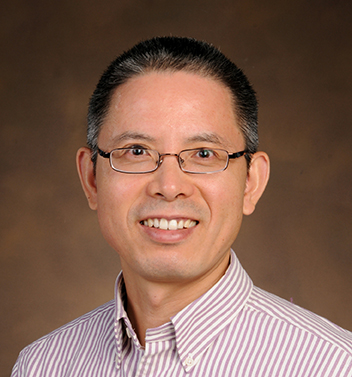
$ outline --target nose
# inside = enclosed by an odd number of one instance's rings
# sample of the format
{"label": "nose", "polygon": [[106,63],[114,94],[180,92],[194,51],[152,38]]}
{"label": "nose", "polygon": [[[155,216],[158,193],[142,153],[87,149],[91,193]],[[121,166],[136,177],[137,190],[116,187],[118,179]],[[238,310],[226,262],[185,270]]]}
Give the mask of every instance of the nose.
{"label": "nose", "polygon": [[148,194],[156,198],[161,198],[167,201],[172,201],[176,199],[188,197],[192,195],[194,188],[190,176],[181,170],[178,161],[178,155],[176,154],[167,153],[161,155],[160,165],[158,169],[151,174],[151,180],[149,183],[147,188]]}

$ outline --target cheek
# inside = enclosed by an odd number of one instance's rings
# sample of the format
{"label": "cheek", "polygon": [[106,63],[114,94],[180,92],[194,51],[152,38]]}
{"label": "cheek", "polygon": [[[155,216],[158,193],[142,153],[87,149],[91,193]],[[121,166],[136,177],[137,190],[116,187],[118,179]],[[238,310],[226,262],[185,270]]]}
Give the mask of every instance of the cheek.
{"label": "cheek", "polygon": [[213,226],[221,233],[237,233],[241,224],[243,213],[244,193],[245,185],[229,179],[223,181],[219,180],[211,186],[208,185],[207,196],[204,195],[208,204],[211,214],[211,221],[213,222]]}
{"label": "cheek", "polygon": [[143,185],[134,177],[114,176],[109,179],[106,179],[97,185],[97,211],[100,224],[104,226],[111,226],[115,224],[119,224],[119,227],[125,228],[128,220],[128,216],[131,209],[141,196],[143,189]]}
{"label": "cheek", "polygon": [[128,235],[130,234],[128,222],[132,196],[132,188],[127,189],[127,185],[116,182],[114,183],[111,181],[101,186],[101,188],[98,187],[98,197],[97,216],[102,234],[105,239],[112,248],[120,252],[121,250],[121,245],[128,245]]}
{"label": "cheek", "polygon": [[243,208],[245,186],[245,182],[242,183],[241,180],[229,179],[233,177],[231,175],[228,179],[221,177],[217,180],[213,182],[206,185],[206,191],[204,191],[204,196],[206,199],[212,212],[230,213],[237,212]]}

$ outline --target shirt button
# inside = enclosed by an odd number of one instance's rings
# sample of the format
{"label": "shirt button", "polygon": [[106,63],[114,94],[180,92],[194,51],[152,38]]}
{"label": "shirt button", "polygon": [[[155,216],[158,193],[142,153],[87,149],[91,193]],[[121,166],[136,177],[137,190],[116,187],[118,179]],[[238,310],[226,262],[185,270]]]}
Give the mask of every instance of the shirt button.
{"label": "shirt button", "polygon": [[194,359],[192,357],[188,356],[185,361],[185,364],[190,367],[194,365]]}
{"label": "shirt button", "polygon": [[126,327],[126,333],[129,338],[133,337],[132,336],[130,331],[128,327]]}

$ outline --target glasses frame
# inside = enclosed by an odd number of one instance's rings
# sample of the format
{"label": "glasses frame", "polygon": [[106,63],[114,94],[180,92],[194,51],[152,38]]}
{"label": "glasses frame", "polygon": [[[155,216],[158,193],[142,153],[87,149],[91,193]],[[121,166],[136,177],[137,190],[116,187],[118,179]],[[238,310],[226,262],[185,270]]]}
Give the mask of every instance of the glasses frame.
{"label": "glasses frame", "polygon": [[207,148],[193,148],[181,150],[178,154],[170,153],[166,153],[160,154],[158,151],[146,148],[146,150],[155,151],[158,155],[158,159],[157,164],[155,168],[147,171],[139,172],[131,172],[120,170],[114,167],[112,161],[112,153],[117,150],[122,150],[135,149],[133,148],[117,148],[113,149],[109,152],[105,152],[98,147],[98,153],[101,157],[109,159],[109,163],[111,168],[115,171],[126,174],[145,174],[153,172],[157,170],[161,165],[163,161],[163,156],[173,156],[177,157],[179,168],[184,172],[190,174],[211,174],[221,172],[227,169],[230,159],[236,159],[240,157],[244,156],[250,153],[248,150],[245,150],[238,152],[231,153],[226,150],[218,148],[209,148],[213,150],[219,150],[223,151],[227,153],[227,159],[225,167],[221,169],[215,171],[207,172],[195,172],[186,170],[182,166],[182,162],[180,156],[181,153],[196,150],[203,150]]}

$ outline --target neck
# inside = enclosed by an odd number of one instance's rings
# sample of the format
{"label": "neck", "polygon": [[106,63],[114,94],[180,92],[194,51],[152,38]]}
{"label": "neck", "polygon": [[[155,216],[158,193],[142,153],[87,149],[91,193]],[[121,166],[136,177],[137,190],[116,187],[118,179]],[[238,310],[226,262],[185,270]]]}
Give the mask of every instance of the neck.
{"label": "neck", "polygon": [[133,274],[129,274],[128,270],[123,269],[123,273],[127,296],[127,303],[126,310],[129,318],[142,346],[145,346],[145,338],[146,330],[150,328],[156,328],[170,321],[171,318],[188,305],[208,291],[211,287],[217,283],[224,274],[228,266],[228,260],[226,260],[216,274],[210,274],[201,278],[181,283],[152,281]]}

